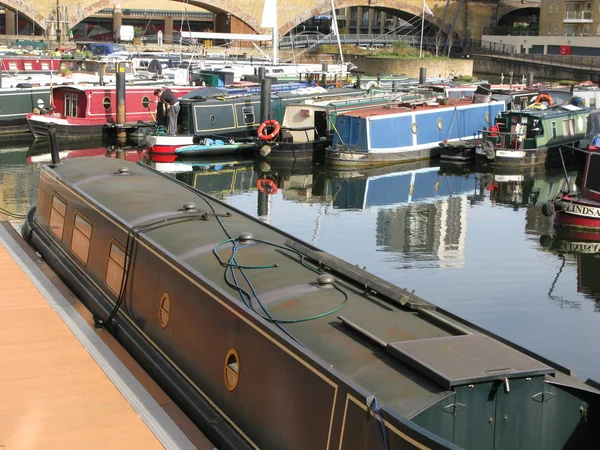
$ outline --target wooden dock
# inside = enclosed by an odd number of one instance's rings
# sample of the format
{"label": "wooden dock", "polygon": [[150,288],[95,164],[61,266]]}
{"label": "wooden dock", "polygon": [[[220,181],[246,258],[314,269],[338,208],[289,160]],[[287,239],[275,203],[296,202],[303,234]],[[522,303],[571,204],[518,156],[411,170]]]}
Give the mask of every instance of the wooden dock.
{"label": "wooden dock", "polygon": [[94,329],[90,314],[47,267],[43,261],[22,241],[10,224],[0,220],[0,450],[58,449],[114,450],[119,449],[210,449],[214,447],[106,331]]}

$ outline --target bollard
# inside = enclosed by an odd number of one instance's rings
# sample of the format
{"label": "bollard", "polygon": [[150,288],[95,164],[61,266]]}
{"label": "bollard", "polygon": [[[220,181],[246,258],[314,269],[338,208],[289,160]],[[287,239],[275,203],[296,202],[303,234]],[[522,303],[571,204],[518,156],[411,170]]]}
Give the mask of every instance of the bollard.
{"label": "bollard", "polygon": [[116,135],[118,140],[125,140],[126,136],[126,131],[124,127],[126,122],[126,88],[125,67],[120,64],[117,65],[116,82]]}
{"label": "bollard", "polygon": [[271,116],[271,78],[266,77],[261,80],[260,107],[260,123],[263,123],[268,120]]}
{"label": "bollard", "polygon": [[421,66],[419,73],[419,84],[425,84],[426,82],[426,68],[422,67]]}
{"label": "bollard", "polygon": [[527,75],[526,82],[526,86],[528,87],[532,87],[534,83],[534,76],[533,72],[528,72]]}
{"label": "bollard", "polygon": [[257,215],[259,218],[262,217],[268,217],[269,213],[269,197],[268,193],[259,190],[258,192],[257,211]]}
{"label": "bollard", "polygon": [[57,142],[56,131],[56,125],[51,122],[48,126],[48,134],[50,142],[50,151],[51,155],[52,165],[56,165],[60,164],[60,159]]}
{"label": "bollard", "polygon": [[259,67],[258,70],[258,81],[261,82],[265,78],[265,74],[266,72],[265,67]]}

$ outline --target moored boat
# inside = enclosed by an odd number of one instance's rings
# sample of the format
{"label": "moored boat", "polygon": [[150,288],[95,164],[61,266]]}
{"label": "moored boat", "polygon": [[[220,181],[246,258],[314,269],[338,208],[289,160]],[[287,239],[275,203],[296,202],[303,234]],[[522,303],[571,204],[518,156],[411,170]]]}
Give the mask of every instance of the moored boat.
{"label": "moored boat", "polygon": [[548,203],[544,207],[543,212],[547,215],[554,215],[556,223],[571,227],[600,230],[600,111],[595,110],[587,117],[587,134],[580,145],[585,153],[586,157],[582,180],[582,184],[578,190],[569,188],[559,193]]}
{"label": "moored boat", "polygon": [[563,147],[575,146],[585,135],[587,117],[591,110],[567,104],[543,109],[531,109],[507,111],[498,118],[493,126],[481,131],[483,136],[476,148],[476,161],[481,164],[496,165],[538,165],[546,163],[547,158],[557,153]]}
{"label": "moored boat", "polygon": [[325,163],[338,167],[375,166],[406,162],[438,156],[440,142],[458,142],[479,137],[481,128],[491,125],[494,119],[505,107],[504,102],[474,103],[469,99],[439,99],[428,101],[421,105],[398,105],[391,108],[375,107],[337,115],[336,130],[331,147],[326,150]]}
{"label": "moored boat", "polygon": [[[101,135],[104,127],[108,125],[115,125],[117,116],[117,90],[115,86],[72,85],[74,86],[57,86],[52,89],[52,107],[44,109],[39,112],[27,114],[26,118],[29,129],[35,138],[47,138],[49,126],[55,126],[57,138],[68,139],[87,139],[92,135]],[[126,125],[138,127],[151,127],[155,125],[157,110],[157,99],[154,93],[156,86],[133,86],[127,88],[125,100],[126,108]],[[176,96],[181,96],[195,88],[182,86],[171,89]]]}
{"label": "moored boat", "polygon": [[24,236],[96,316],[96,323],[111,331],[220,449],[303,449],[307,448],[374,449],[432,448],[437,449],[592,448],[598,440],[600,392],[594,383],[580,381],[566,368],[519,347],[369,273],[248,216],[226,204],[143,166],[107,158],[78,158],[41,169],[38,205],[28,216]]}
{"label": "moored boat", "polygon": [[44,86],[39,86],[35,87],[28,84],[22,84],[17,87],[0,89],[0,135],[18,135],[28,133],[27,123],[26,118],[28,114],[37,109],[47,108],[50,103],[50,87]]}
{"label": "moored boat", "polygon": [[[305,161],[323,163],[325,154],[325,149],[331,145],[335,129],[335,121],[338,114],[376,106],[391,106],[409,102],[421,102],[428,98],[433,98],[435,94],[431,91],[422,91],[418,93],[406,92],[399,92],[370,95],[349,98],[345,95],[338,98],[318,99],[309,99],[303,102],[291,103],[286,106],[281,129],[273,139],[265,139],[262,146],[257,146],[254,156],[269,161],[286,161],[290,162]],[[259,133],[259,139],[264,137]]]}
{"label": "moored boat", "polygon": [[[228,95],[221,94],[180,99],[181,109],[178,118],[178,135],[172,136],[158,134],[147,136],[147,146],[151,159],[157,154],[161,159],[169,155],[174,155],[177,148],[194,144],[194,136],[217,138],[224,140],[231,138],[248,138],[257,136],[257,129],[261,123],[261,98],[259,93]],[[355,89],[327,89],[316,87],[274,92],[271,97],[271,119],[281,123],[286,105],[312,98],[325,99],[331,97],[339,97],[343,95],[349,98],[355,96],[363,96],[363,91]]]}

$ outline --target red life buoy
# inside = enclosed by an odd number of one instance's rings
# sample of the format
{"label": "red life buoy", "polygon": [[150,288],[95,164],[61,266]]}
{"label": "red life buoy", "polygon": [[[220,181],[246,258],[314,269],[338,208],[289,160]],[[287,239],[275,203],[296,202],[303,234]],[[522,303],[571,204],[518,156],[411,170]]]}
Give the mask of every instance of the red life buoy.
{"label": "red life buoy", "polygon": [[494,125],[489,128],[489,136],[492,137],[496,137],[499,130],[498,126]]}
{"label": "red life buoy", "polygon": [[268,193],[272,194],[276,194],[278,191],[278,189],[277,185],[273,180],[264,178],[259,178],[256,183],[257,188],[259,191]]}
{"label": "red life buoy", "polygon": [[[268,120],[264,122],[259,126],[258,131],[258,137],[262,140],[268,141],[269,140],[273,140],[279,133],[280,129],[280,125],[277,120],[271,119],[273,120]],[[265,129],[269,126],[273,126],[273,131],[269,134],[264,134]]]}
{"label": "red life buoy", "polygon": [[547,93],[542,93],[537,96],[535,100],[535,103],[539,103],[546,102],[549,106],[553,106],[554,104],[554,102],[551,96]]}

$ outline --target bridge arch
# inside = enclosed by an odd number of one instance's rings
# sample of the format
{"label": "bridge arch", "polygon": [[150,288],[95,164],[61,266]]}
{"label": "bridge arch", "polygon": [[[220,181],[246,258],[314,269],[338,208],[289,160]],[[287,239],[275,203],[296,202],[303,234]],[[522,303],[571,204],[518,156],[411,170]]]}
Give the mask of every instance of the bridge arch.
{"label": "bridge arch", "polygon": [[20,15],[26,18],[34,24],[43,29],[46,27],[46,21],[47,19],[45,15],[36,9],[31,7],[25,0],[3,0],[0,3],[2,5],[7,9]]}

